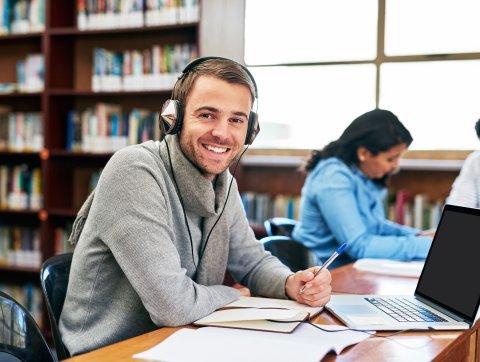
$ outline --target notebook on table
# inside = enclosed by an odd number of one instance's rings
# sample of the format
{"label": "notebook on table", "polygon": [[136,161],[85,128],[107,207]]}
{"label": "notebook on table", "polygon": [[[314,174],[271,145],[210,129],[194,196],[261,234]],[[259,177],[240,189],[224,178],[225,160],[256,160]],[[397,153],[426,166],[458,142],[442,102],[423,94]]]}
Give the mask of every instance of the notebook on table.
{"label": "notebook on table", "polygon": [[445,205],[440,222],[416,288],[414,295],[381,296],[377,295],[334,295],[326,307],[349,327],[357,329],[372,330],[433,329],[444,330],[467,329],[471,327],[474,322],[480,303],[480,283],[478,283],[478,257],[480,253],[479,231],[480,219],[480,210],[450,205]]}
{"label": "notebook on table", "polygon": [[253,297],[242,297],[236,301],[225,306],[209,315],[194,322],[194,325],[201,326],[210,326],[232,328],[266,331],[284,333],[292,333],[301,322],[314,317],[322,311],[322,307],[315,308],[304,305],[291,300],[287,300]]}

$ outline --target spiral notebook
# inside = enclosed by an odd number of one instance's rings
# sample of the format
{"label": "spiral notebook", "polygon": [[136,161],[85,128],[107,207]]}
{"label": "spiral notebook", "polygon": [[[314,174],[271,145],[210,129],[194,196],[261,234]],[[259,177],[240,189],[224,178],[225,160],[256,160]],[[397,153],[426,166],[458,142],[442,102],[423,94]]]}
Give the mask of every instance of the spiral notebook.
{"label": "spiral notebook", "polygon": [[284,333],[291,333],[302,322],[317,315],[322,311],[323,307],[314,308],[289,300],[253,297],[242,297],[236,301],[233,302],[205,317],[193,322],[197,326],[210,326],[232,328],[266,331]]}

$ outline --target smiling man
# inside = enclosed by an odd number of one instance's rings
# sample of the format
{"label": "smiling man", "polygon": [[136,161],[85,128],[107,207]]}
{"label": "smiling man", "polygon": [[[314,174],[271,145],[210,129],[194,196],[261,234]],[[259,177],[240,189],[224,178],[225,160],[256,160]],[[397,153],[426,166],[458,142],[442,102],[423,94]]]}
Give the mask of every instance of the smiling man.
{"label": "smiling man", "polygon": [[[324,305],[330,298],[330,274],[324,270],[314,279],[312,269],[293,273],[265,250],[255,238],[246,218],[235,181],[228,170],[229,166],[254,139],[258,130],[255,113],[251,112],[256,95],[256,86],[250,73],[241,64],[222,58],[202,58],[187,67],[175,85],[171,100],[167,101],[162,112],[164,133],[168,133],[163,141],[151,141],[123,149],[114,154],[105,167],[96,189],[79,212],[72,234],[73,241],[77,243],[73,257],[67,294],[60,320],[60,329],[64,343],[72,355],[81,353],[165,326],[176,326],[188,324],[249,293],[246,289],[240,291],[222,284],[226,270],[256,295],[279,298],[290,298],[312,306]],[[301,295],[298,290],[306,284],[307,289]]]}

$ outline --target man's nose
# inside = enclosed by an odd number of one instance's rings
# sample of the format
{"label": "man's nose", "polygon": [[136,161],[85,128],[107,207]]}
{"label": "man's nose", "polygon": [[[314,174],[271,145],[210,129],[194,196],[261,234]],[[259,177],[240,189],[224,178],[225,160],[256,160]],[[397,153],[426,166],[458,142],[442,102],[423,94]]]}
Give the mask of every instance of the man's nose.
{"label": "man's nose", "polygon": [[228,121],[226,120],[221,119],[216,122],[215,122],[214,126],[212,130],[212,135],[221,139],[224,139],[228,137]]}

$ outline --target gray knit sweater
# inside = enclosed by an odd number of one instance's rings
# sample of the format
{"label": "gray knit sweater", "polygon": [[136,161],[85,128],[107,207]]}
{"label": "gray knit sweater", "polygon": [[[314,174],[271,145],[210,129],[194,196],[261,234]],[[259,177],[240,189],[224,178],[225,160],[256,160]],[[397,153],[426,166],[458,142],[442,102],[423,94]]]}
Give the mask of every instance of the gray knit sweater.
{"label": "gray knit sweater", "polygon": [[292,272],[267,252],[255,238],[246,218],[234,179],[225,211],[212,232],[203,256],[199,262],[199,250],[221,211],[224,204],[231,175],[227,170],[219,176],[214,184],[203,176],[186,158],[180,149],[177,136],[168,137],[171,159],[180,193],[183,199],[194,245],[194,257],[197,268],[193,263],[190,243],[181,206],[172,178],[165,142],[150,142],[125,148],[115,153],[107,164],[99,180],[95,194],[79,214],[75,231],[79,235],[73,258],[67,294],[59,325],[64,343],[72,355],[81,353],[150,331],[160,326],[177,326],[191,323],[239,297],[239,292],[232,288],[221,285],[227,269],[236,280],[248,286],[254,294],[285,299],[285,280]]}

